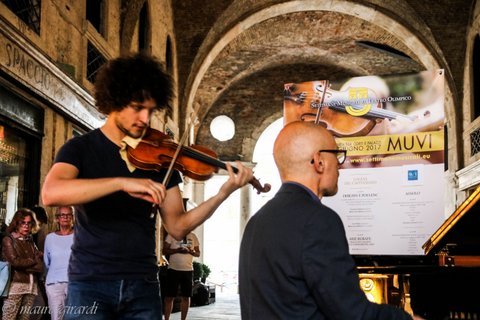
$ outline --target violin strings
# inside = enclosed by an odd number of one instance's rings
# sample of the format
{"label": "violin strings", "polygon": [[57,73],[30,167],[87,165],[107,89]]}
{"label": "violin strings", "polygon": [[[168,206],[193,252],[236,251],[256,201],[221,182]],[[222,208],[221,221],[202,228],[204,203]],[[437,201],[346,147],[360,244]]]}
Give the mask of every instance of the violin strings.
{"label": "violin strings", "polygon": [[[191,147],[186,146],[185,148],[184,146],[185,155],[189,156],[192,158],[200,160],[206,163],[226,170],[226,164],[223,162],[209,155],[202,152]],[[235,173],[238,172],[238,169],[232,166],[233,169]]]}

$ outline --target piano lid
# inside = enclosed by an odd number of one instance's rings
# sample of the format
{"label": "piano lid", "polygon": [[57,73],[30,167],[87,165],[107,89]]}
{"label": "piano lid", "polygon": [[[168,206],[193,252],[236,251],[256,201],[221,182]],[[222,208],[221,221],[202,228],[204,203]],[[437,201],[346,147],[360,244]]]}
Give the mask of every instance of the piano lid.
{"label": "piano lid", "polygon": [[462,254],[472,254],[473,251],[476,255],[480,255],[480,188],[478,187],[454,212],[422,246],[426,255],[430,253],[437,253],[447,247]]}

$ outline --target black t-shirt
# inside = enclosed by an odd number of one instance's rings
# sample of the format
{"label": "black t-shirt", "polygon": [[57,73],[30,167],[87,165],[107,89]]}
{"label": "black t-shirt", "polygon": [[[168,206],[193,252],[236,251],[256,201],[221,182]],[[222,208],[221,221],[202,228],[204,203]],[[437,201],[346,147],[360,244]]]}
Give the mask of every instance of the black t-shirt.
{"label": "black t-shirt", "polygon": [[[151,217],[152,204],[146,201],[132,197],[125,192],[119,191],[96,200],[82,205],[75,206],[76,217],[74,239],[69,267],[69,280],[103,280],[140,279],[157,273],[157,261],[155,253],[155,225],[156,219]],[[78,179],[91,179],[109,177],[125,177],[148,178],[162,183],[166,170],[156,171],[149,171],[137,169],[130,173],[120,154],[120,148],[106,137],[99,128],[82,136],[71,139],[62,147],[56,157],[55,162],[69,163],[79,170]],[[166,189],[178,185],[182,181],[179,173],[174,171]]]}

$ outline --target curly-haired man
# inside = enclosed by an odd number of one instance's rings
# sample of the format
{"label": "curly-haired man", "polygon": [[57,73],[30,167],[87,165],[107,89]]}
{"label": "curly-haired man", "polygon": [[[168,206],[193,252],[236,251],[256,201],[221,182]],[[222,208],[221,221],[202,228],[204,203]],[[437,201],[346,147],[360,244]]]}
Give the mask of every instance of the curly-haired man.
{"label": "curly-haired man", "polygon": [[155,219],[151,217],[152,203],[159,207],[163,223],[170,234],[175,238],[180,239],[212,215],[215,210],[229,195],[252,179],[252,171],[238,164],[238,173],[234,173],[229,165],[229,177],[217,194],[189,212],[185,212],[180,191],[178,185],[181,181],[180,173],[174,172],[167,186],[162,184],[165,172],[147,171],[136,169],[131,172],[121,155],[122,140],[126,137],[141,138],[148,126],[152,114],[155,110],[167,107],[172,97],[173,83],[157,60],[143,53],[112,59],[101,68],[95,82],[95,95],[97,108],[108,117],[103,126],[82,136],[71,139],[61,148],[45,180],[42,191],[43,204],[50,206],[75,205],[76,221],[69,271],[69,282],[65,318],[70,319],[85,317],[78,307],[90,312],[88,319],[162,319],[162,309],[157,276],[157,261],[155,255]]}

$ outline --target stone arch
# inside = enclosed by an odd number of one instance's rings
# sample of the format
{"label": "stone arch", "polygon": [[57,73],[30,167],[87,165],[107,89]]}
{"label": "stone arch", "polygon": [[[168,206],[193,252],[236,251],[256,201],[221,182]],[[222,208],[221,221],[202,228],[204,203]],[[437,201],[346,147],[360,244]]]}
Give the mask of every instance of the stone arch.
{"label": "stone arch", "polygon": [[[439,68],[443,65],[446,65],[444,57],[425,40],[414,34],[393,16],[389,16],[370,7],[343,0],[336,0],[329,3],[320,2],[313,0],[306,1],[289,1],[263,8],[251,14],[226,30],[215,40],[206,38],[205,43],[213,42],[210,49],[203,51],[207,52],[197,57],[189,83],[187,90],[188,94],[187,107],[191,109],[196,90],[203,76],[212,62],[226,45],[241,33],[254,25],[270,18],[294,12],[305,11],[333,11],[357,17],[377,25],[394,34],[414,52],[415,52],[424,66],[428,68]],[[423,23],[419,28],[428,29]]]}
{"label": "stone arch", "polygon": [[261,125],[255,128],[252,133],[251,136],[244,140],[242,144],[242,153],[246,159],[253,159],[253,154],[256,143],[261,135],[265,130],[268,126],[278,119],[283,117],[283,110],[273,114],[262,122]]}
{"label": "stone arch", "polygon": [[[270,5],[260,4],[247,15],[238,14],[237,20],[228,22],[221,19],[214,28],[215,32],[208,35],[195,61],[186,86],[185,105],[188,115],[194,107],[195,96],[203,77],[208,71],[209,67],[224,48],[240,34],[251,27],[268,19],[290,13],[304,11],[332,11],[360,18],[384,29],[398,38],[407,48],[413,52],[420,63],[428,69],[434,69],[445,68],[446,80],[446,97],[445,101],[447,124],[449,128],[449,145],[458,146],[461,139],[458,130],[459,119],[456,115],[455,107],[458,103],[457,91],[450,71],[443,54],[429,32],[429,28],[420,19],[413,25],[408,23],[405,17],[401,17],[391,8],[374,8],[365,4],[360,4],[344,0],[334,0],[330,2],[321,2],[313,0],[305,1],[287,1]],[[458,170],[458,163],[451,163],[451,170]],[[225,26],[222,31],[218,33],[217,27],[221,23]],[[409,10],[415,13],[410,8],[403,8],[405,12]],[[235,1],[231,6],[237,5]],[[206,48],[210,43],[210,48]],[[228,8],[225,15],[229,12]]]}

